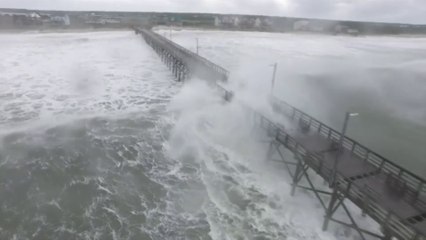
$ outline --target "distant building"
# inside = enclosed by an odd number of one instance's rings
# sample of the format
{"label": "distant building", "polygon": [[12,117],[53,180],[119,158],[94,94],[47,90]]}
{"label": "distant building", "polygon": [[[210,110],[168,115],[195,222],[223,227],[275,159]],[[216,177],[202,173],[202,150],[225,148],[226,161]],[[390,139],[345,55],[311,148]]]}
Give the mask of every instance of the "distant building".
{"label": "distant building", "polygon": [[86,24],[96,27],[118,27],[122,25],[123,19],[120,17],[114,17],[102,15],[94,14],[96,13],[91,13],[87,18],[86,20]]}
{"label": "distant building", "polygon": [[41,17],[38,13],[34,12],[29,14],[28,13],[28,17],[35,20],[40,20],[41,18]]}
{"label": "distant building", "polygon": [[309,30],[313,32],[326,32],[326,25],[328,24],[325,24],[321,21],[311,21],[309,25]]}
{"label": "distant building", "polygon": [[68,15],[63,15],[65,16],[55,16],[51,17],[50,22],[52,25],[57,26],[70,26],[71,22],[70,23],[70,19]]}
{"label": "distant building", "polygon": [[135,25],[140,26],[150,26],[151,24],[151,19],[148,17],[124,17],[121,19],[121,23],[122,25],[131,26]]}
{"label": "distant building", "polygon": [[265,17],[249,16],[240,16],[230,15],[226,15],[224,16],[216,16],[214,19],[214,26],[216,27],[233,28],[249,30],[263,30],[269,28],[269,29],[273,26],[273,21],[269,18]]}
{"label": "distant building", "polygon": [[256,18],[254,23],[254,27],[257,28],[261,28],[262,26],[262,20],[260,18]]}
{"label": "distant building", "polygon": [[240,25],[240,20],[238,16],[234,16],[226,15],[227,16],[222,16],[220,17],[220,21],[218,21],[219,25],[225,27],[229,27],[233,28],[241,26]]}
{"label": "distant building", "polygon": [[240,26],[240,18],[238,16],[234,16],[236,17],[233,17],[233,25],[236,27]]}
{"label": "distant building", "polygon": [[49,14],[44,14],[38,13],[39,17],[40,15],[40,20],[44,23],[49,23],[51,20],[51,15]]}
{"label": "distant building", "polygon": [[299,20],[301,21],[296,21],[293,25],[293,30],[298,31],[305,31],[309,30],[310,26],[310,21],[306,20]]}
{"label": "distant building", "polygon": [[8,13],[4,13],[0,12],[0,28],[6,29],[13,28],[14,24],[14,19],[13,15]]}
{"label": "distant building", "polygon": [[4,13],[6,12],[0,12],[0,26],[3,28],[25,28],[42,25],[42,22],[40,16],[36,13],[32,13],[28,14],[24,13],[18,13],[10,12]]}
{"label": "distant building", "polygon": [[334,34],[350,34],[348,35],[358,36],[360,34],[359,30],[352,28],[351,28],[348,26],[339,24],[335,26],[334,30]]}
{"label": "distant building", "polygon": [[216,15],[214,22],[215,27],[220,27],[221,25],[221,19],[217,16]]}
{"label": "distant building", "polygon": [[347,31],[347,34],[355,36],[358,36],[360,33],[360,31],[356,29],[349,28]]}
{"label": "distant building", "polygon": [[178,18],[177,22],[180,22],[182,26],[197,27],[211,27],[215,25],[216,23],[216,18],[211,15],[207,14],[183,14]]}

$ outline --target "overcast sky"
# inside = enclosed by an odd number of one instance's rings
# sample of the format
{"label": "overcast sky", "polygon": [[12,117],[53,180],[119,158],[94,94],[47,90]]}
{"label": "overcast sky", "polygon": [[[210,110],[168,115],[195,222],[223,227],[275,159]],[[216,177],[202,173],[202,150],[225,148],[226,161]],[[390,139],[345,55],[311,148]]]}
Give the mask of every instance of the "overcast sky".
{"label": "overcast sky", "polygon": [[175,12],[198,12],[221,13],[256,14],[301,17],[341,19],[368,21],[400,22],[415,23],[421,23],[426,24],[426,0],[0,0],[0,8],[23,8],[53,10],[98,10],[121,11],[152,11]]}

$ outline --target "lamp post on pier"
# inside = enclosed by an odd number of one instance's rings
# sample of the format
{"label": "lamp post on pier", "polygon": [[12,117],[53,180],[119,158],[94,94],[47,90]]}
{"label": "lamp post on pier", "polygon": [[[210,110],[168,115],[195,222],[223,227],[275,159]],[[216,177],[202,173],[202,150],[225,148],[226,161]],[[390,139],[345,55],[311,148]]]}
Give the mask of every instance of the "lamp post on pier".
{"label": "lamp post on pier", "polygon": [[273,91],[275,83],[276,78],[276,74],[278,65],[278,63],[276,63],[270,66],[274,67],[273,68],[273,73],[272,77],[271,86],[270,94],[273,95]]}
{"label": "lamp post on pier", "polygon": [[338,197],[337,196],[337,188],[336,183],[337,171],[338,163],[340,159],[340,156],[343,151],[343,146],[344,140],[348,126],[350,118],[353,117],[360,115],[357,113],[346,112],[342,131],[339,140],[335,157],[334,165],[332,171],[331,180],[330,178],[329,185],[330,187],[334,187],[329,204],[328,208],[326,210],[326,214],[325,219],[323,225],[323,230],[326,230],[328,226],[330,220],[333,213],[333,207]]}
{"label": "lamp post on pier", "polygon": [[339,140],[337,148],[336,156],[333,167],[332,177],[332,181],[330,181],[330,186],[334,186],[335,184],[337,172],[337,169],[340,158],[340,156],[343,151],[343,145],[345,137],[348,127],[349,121],[351,117],[355,117],[359,115],[359,113],[346,112],[345,117],[345,118],[341,134]]}

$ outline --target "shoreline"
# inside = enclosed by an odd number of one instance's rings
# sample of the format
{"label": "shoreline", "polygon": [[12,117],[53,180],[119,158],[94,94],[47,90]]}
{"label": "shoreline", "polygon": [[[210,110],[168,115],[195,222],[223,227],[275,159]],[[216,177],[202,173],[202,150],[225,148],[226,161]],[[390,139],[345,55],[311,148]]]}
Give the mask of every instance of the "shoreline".
{"label": "shoreline", "polygon": [[[288,34],[293,34],[311,36],[332,36],[339,37],[343,36],[348,37],[389,37],[412,38],[426,38],[426,34],[361,34],[356,36],[347,34],[339,34],[335,35],[318,32],[302,31],[267,31],[248,29],[240,29],[218,28],[188,27],[174,26],[158,25],[151,28],[155,31],[164,30],[183,31],[187,30],[206,31],[231,32],[242,32],[265,33]],[[81,28],[49,28],[41,29],[33,28],[35,29],[27,28],[28,29],[16,28],[0,29],[0,34],[9,34],[36,33],[67,33],[90,32],[117,31],[132,31],[130,27],[115,27],[95,28],[93,27],[89,28],[83,27]]]}
{"label": "shoreline", "polygon": [[49,29],[0,29],[0,34],[12,34],[17,33],[15,34],[30,33],[70,33],[89,32],[94,32],[115,31],[128,31],[132,29],[128,28],[78,28],[58,29],[51,28]]}

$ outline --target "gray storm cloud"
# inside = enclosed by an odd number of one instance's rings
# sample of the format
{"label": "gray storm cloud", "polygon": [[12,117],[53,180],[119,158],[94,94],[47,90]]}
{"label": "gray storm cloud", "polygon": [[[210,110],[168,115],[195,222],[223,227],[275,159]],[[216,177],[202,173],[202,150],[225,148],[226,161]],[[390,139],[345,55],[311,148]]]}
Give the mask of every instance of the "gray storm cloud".
{"label": "gray storm cloud", "polygon": [[0,7],[7,8],[24,8],[52,10],[97,10],[120,11],[138,11],[191,12],[229,13],[273,15],[284,16],[339,19],[369,21],[398,22],[426,24],[426,4],[425,0],[118,0],[5,0],[0,0]]}

